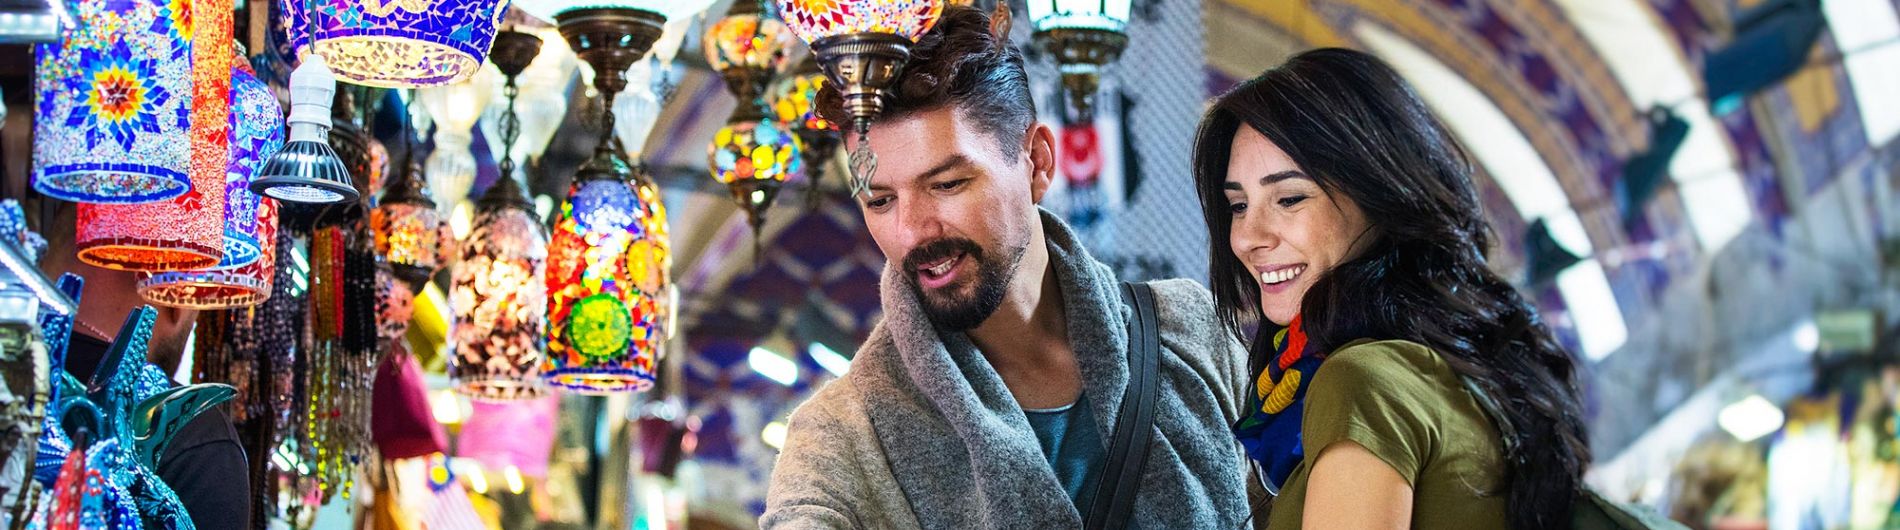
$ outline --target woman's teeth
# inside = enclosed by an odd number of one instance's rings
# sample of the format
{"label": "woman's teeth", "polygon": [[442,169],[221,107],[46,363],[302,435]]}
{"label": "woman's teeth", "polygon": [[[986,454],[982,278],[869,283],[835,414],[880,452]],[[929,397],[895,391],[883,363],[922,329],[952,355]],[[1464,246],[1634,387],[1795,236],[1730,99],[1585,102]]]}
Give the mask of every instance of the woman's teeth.
{"label": "woman's teeth", "polygon": [[1290,280],[1306,270],[1306,266],[1302,265],[1298,266],[1260,273],[1260,281],[1264,284],[1276,284],[1285,282]]}

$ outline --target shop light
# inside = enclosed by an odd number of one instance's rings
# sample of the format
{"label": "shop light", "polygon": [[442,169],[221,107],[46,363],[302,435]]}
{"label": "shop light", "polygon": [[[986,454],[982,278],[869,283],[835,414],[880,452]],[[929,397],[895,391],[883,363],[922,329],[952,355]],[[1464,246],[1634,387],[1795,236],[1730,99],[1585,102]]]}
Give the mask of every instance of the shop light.
{"label": "shop light", "polygon": [[795,383],[798,377],[798,367],[794,362],[778,354],[760,347],[755,347],[750,351],[748,362],[751,368],[760,374],[782,385],[789,386]]}
{"label": "shop light", "polygon": [[1748,397],[1724,407],[1718,414],[1717,422],[1720,427],[1741,442],[1750,442],[1777,431],[1782,427],[1785,417],[1781,410],[1765,398],[1757,394],[1753,394]]}
{"label": "shop light", "polygon": [[517,495],[521,494],[525,489],[524,480],[517,466],[510,464],[503,471],[504,478],[508,486],[510,492]]}
{"label": "shop light", "polygon": [[850,360],[821,343],[813,342],[809,348],[809,354],[819,365],[835,376],[842,377],[850,370]]}
{"label": "shop light", "polygon": [[1805,320],[1795,328],[1793,336],[1793,343],[1800,352],[1811,353],[1818,351],[1820,346],[1820,332],[1815,320]]}
{"label": "shop light", "polygon": [[788,433],[787,425],[782,422],[775,421],[766,425],[763,430],[761,435],[764,443],[776,450],[782,450]]}

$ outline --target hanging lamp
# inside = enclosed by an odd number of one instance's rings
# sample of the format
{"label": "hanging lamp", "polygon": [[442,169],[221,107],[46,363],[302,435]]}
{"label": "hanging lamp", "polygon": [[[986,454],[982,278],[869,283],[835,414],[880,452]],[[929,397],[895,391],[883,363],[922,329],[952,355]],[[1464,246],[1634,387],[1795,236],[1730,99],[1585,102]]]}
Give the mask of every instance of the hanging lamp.
{"label": "hanging lamp", "polygon": [[405,283],[413,291],[419,291],[441,265],[442,259],[454,244],[454,238],[444,230],[446,222],[430,196],[421,162],[414,157],[415,147],[411,146],[406,152],[402,171],[386,182],[380,202],[370,213],[371,228],[375,235],[376,250],[395,278]]}
{"label": "hanging lamp", "polygon": [[286,6],[287,18],[314,26],[301,31],[293,30],[294,47],[300,54],[309,52],[309,43],[314,37],[314,52],[325,57],[338,77],[357,85],[390,88],[416,88],[445,85],[469,80],[481,68],[507,6],[506,0],[309,0],[291,0]]}
{"label": "hanging lamp", "polygon": [[548,384],[583,393],[642,391],[651,387],[656,379],[656,346],[659,340],[657,292],[641,289],[663,275],[664,253],[654,247],[646,230],[659,210],[657,195],[640,193],[643,179],[620,151],[614,137],[613,99],[627,85],[626,72],[633,62],[642,58],[662,31],[666,16],[656,10],[629,8],[586,8],[561,11],[556,17],[560,30],[579,57],[595,69],[594,83],[605,100],[602,135],[592,157],[577,172],[553,229],[547,274],[549,331],[548,352],[541,371]]}
{"label": "hanging lamp", "polygon": [[828,81],[813,57],[808,56],[789,71],[779,76],[768,88],[766,98],[770,118],[785,125],[800,141],[800,150],[807,189],[806,197],[808,207],[815,207],[821,195],[820,188],[826,165],[842,139],[836,125],[820,116],[815,105],[818,94]]}
{"label": "hanging lamp", "polygon": [[454,335],[455,355],[450,357],[450,370],[461,392],[478,400],[499,401],[535,398],[546,394],[538,374],[546,338],[546,295],[545,272],[548,238],[520,185],[511,175],[515,161],[504,153],[512,152],[521,125],[514,104],[520,90],[515,81],[531,63],[547,58],[540,38],[530,33],[506,30],[497,35],[490,59],[506,77],[503,93],[509,103],[499,121],[502,177],[478,199],[476,218],[455,271],[449,298],[455,315]]}
{"label": "hanging lamp", "polygon": [[266,86],[252,74],[248,64],[240,61],[233,72],[230,126],[230,168],[227,173],[224,241],[225,255],[216,266],[208,269],[140,274],[136,289],[143,298],[152,304],[199,309],[222,309],[253,306],[269,298],[274,274],[278,210],[275,200],[264,200],[248,190],[249,180],[264,160],[284,145],[283,118],[278,102]]}
{"label": "hanging lamp", "polygon": [[434,148],[427,160],[426,171],[434,197],[444,209],[453,209],[467,198],[479,169],[472,150],[473,130],[492,96],[492,81],[478,77],[457,84],[419,89],[416,95],[435,123]]}
{"label": "hanging lamp", "polygon": [[843,96],[844,111],[851,119],[852,130],[858,135],[858,144],[849,157],[852,173],[851,188],[854,195],[866,194],[877,165],[877,158],[868,141],[869,125],[881,112],[886,91],[900,77],[903,66],[909,59],[909,48],[936,23],[944,7],[943,0],[778,0],[781,16],[797,35],[811,46],[816,59]]}
{"label": "hanging lamp", "polygon": [[1127,26],[1130,14],[1131,0],[1029,0],[1027,4],[1035,43],[1055,56],[1063,87],[1069,98],[1069,103],[1085,120],[1092,115],[1094,94],[1098,86],[1102,68],[1116,61],[1128,43]]}
{"label": "hanging lamp", "polygon": [[188,42],[178,38],[169,12],[151,0],[136,1],[112,11],[107,9],[108,0],[83,0],[73,3],[78,24],[62,32],[61,41],[36,45],[37,117],[33,134],[33,188],[41,194],[69,202],[140,203],[173,198],[191,189],[190,154],[190,121],[174,118],[191,112],[192,64],[174,59],[188,50]]}
{"label": "hanging lamp", "polygon": [[727,15],[708,30],[703,47],[710,65],[721,74],[738,103],[726,125],[716,132],[708,151],[709,167],[715,180],[725,185],[746,215],[754,234],[756,257],[766,214],[784,181],[802,167],[797,139],[784,124],[766,120],[764,90],[774,73],[784,65],[791,36],[782,22],[765,16],[761,5],[752,0],[738,0]]}
{"label": "hanging lamp", "polygon": [[[229,0],[202,0],[170,3],[162,9],[152,27],[169,27],[173,44],[167,67],[187,68],[190,72],[190,85],[177,91],[179,96],[189,96],[189,110],[173,118],[189,124],[189,141],[168,148],[188,151],[191,189],[172,198],[141,204],[102,204],[80,203],[77,209],[76,249],[80,260],[99,267],[143,271],[196,270],[217,265],[224,253],[222,224],[229,155],[229,124],[232,71],[232,6]],[[109,68],[99,75],[109,79]]]}
{"label": "hanging lamp", "polygon": [[750,105],[756,108],[764,95],[764,90],[774,74],[783,68],[788,58],[793,37],[783,22],[765,15],[763,8],[756,0],[736,0],[725,17],[709,27],[704,38],[703,47],[709,65],[723,76],[728,88],[739,102],[741,111],[746,111],[745,106]]}

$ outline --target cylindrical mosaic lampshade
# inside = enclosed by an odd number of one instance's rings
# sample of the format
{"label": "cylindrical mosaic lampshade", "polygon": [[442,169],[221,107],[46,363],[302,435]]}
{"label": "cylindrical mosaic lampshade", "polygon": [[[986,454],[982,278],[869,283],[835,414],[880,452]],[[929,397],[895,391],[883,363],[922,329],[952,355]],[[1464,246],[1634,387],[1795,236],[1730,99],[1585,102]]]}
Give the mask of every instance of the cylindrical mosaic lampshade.
{"label": "cylindrical mosaic lampshade", "polygon": [[153,304],[198,309],[226,309],[255,306],[269,299],[275,275],[278,221],[278,206],[275,200],[260,200],[256,209],[260,256],[247,264],[231,267],[218,267],[205,270],[140,273],[137,290],[144,299]]}
{"label": "cylindrical mosaic lampshade", "polygon": [[389,88],[417,88],[462,82],[475,75],[485,60],[506,9],[506,0],[314,0],[314,15],[304,1],[293,0],[284,4],[294,50],[305,51],[311,34],[309,23],[315,25],[316,52],[324,56],[338,77],[355,84]]}
{"label": "cylindrical mosaic lampshade", "polygon": [[545,276],[548,253],[548,235],[533,213],[521,207],[486,208],[476,217],[455,272],[450,295],[455,314],[454,341],[456,352],[451,358],[451,370],[462,392],[481,400],[508,400],[534,398],[546,393],[538,375],[545,347],[548,309]]}
{"label": "cylindrical mosaic lampshade", "polygon": [[217,267],[223,268],[243,265],[259,259],[261,252],[257,208],[262,199],[249,190],[251,178],[267,159],[281,149],[285,140],[285,125],[282,109],[268,87],[253,74],[247,61],[238,60],[232,73],[231,108],[229,123],[229,168],[226,174],[225,254]]}
{"label": "cylindrical mosaic lampshade", "polygon": [[189,63],[191,82],[189,88],[189,112],[180,115],[189,125],[189,172],[191,189],[170,199],[135,205],[81,203],[78,209],[77,249],[81,260],[96,266],[129,270],[158,271],[202,269],[216,266],[223,257],[222,225],[229,154],[229,122],[232,75],[232,5],[230,0],[199,0],[169,3],[159,14],[170,19],[170,31],[175,45],[169,60]]}
{"label": "cylindrical mosaic lampshade", "polygon": [[190,189],[190,119],[183,119],[191,111],[193,63],[181,59],[189,53],[189,41],[179,37],[177,10],[160,6],[156,0],[139,0],[108,9],[109,0],[83,0],[71,3],[79,24],[64,32],[62,41],[37,45],[37,117],[34,134],[34,188],[47,196],[73,202],[110,203],[140,203],[177,197]]}
{"label": "cylindrical mosaic lampshade", "polygon": [[644,199],[635,185],[617,179],[582,179],[575,183],[553,229],[547,274],[549,331],[548,353],[541,372],[549,384],[584,393],[640,391],[651,387],[655,380],[655,354],[660,338],[659,291],[647,291],[663,282],[664,249],[655,248],[647,232],[660,210]]}

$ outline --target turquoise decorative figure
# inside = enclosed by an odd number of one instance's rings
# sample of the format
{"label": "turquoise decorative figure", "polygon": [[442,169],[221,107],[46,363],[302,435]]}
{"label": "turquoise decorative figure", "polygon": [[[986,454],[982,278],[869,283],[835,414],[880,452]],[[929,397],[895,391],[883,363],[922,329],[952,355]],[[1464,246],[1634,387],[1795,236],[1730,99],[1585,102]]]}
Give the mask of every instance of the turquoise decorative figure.
{"label": "turquoise decorative figure", "polygon": [[[87,451],[88,468],[100,470],[106,483],[126,490],[144,529],[196,530],[177,495],[155,475],[163,450],[177,432],[195,416],[235,396],[235,388],[220,384],[197,384],[174,388],[162,370],[146,361],[146,353],[157,312],[149,306],[142,306],[131,313],[102,360],[83,398],[75,395],[64,400],[60,411],[70,435],[87,422],[97,426],[101,441],[112,445],[99,445]],[[89,408],[97,408],[96,419],[82,414]],[[122,510],[122,502],[113,509]]]}

